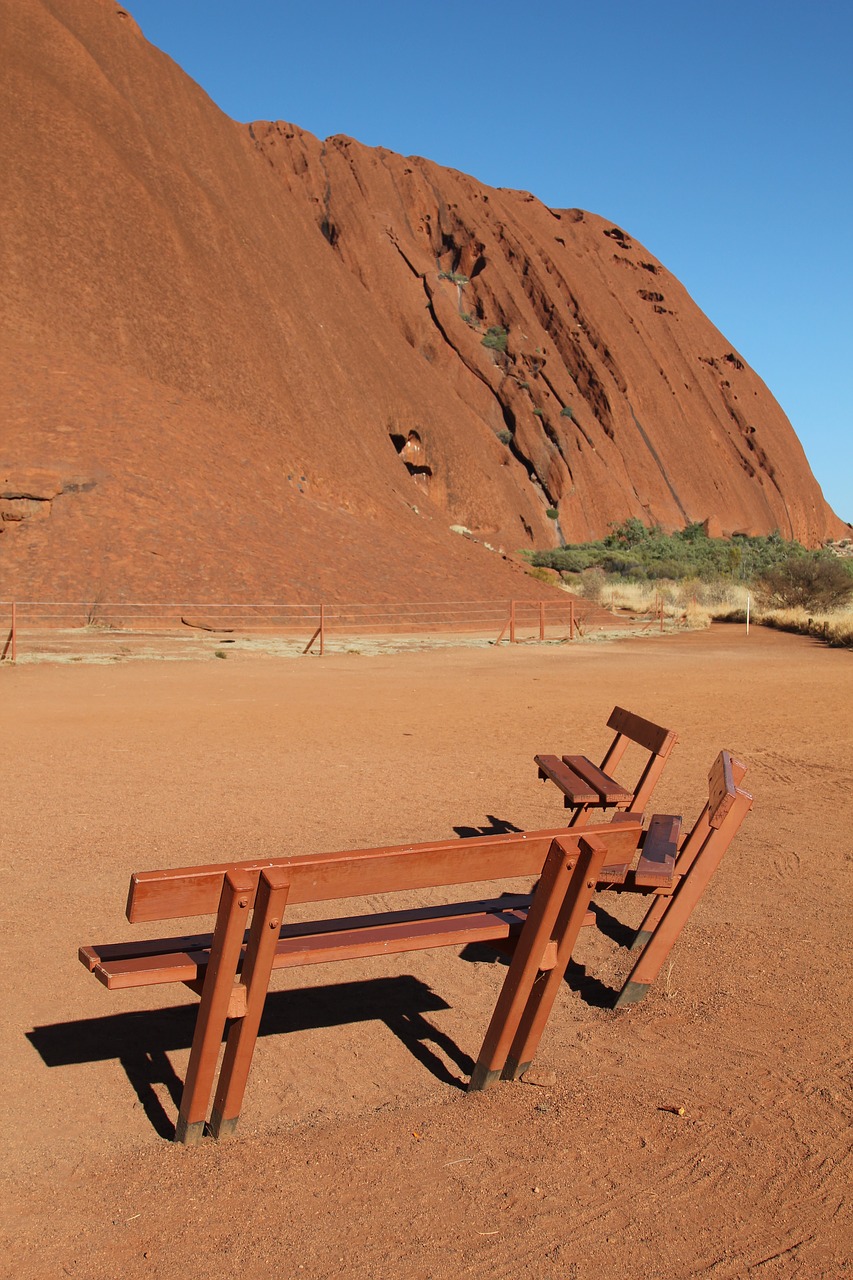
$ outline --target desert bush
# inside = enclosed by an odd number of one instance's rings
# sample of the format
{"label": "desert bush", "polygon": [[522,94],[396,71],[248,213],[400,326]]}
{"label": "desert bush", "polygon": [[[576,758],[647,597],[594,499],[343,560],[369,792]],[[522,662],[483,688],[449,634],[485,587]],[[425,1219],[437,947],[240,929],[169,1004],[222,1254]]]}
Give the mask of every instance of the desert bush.
{"label": "desert bush", "polygon": [[594,554],[589,554],[583,546],[533,553],[531,559],[533,564],[558,570],[563,573],[579,573],[591,566],[595,558]]}
{"label": "desert bush", "polygon": [[574,586],[575,591],[585,598],[598,603],[601,602],[607,582],[606,575],[599,568],[593,568],[582,573]]}
{"label": "desert bush", "polygon": [[531,566],[526,572],[535,579],[551,586],[555,586],[553,572],[545,568],[536,566]]}
{"label": "desert bush", "polygon": [[506,429],[498,431],[497,436],[500,442],[508,446],[512,440],[512,432]]}
{"label": "desert bush", "polygon": [[853,576],[845,561],[826,555],[796,555],[788,558],[764,571],[757,581],[756,586],[761,602],[771,607],[782,608],[800,608],[808,610],[830,610],[842,607],[853,594]]}
{"label": "desert bush", "polygon": [[569,406],[563,406],[560,412],[560,417],[565,417],[569,419],[574,419],[574,414],[572,408]]}
{"label": "desert bush", "polygon": [[731,539],[709,538],[699,522],[690,524],[683,530],[666,535],[659,527],[645,525],[637,517],[632,517],[615,526],[604,540],[574,545],[565,550],[584,549],[587,565],[597,564],[607,572],[637,578],[686,580],[691,579],[711,583],[723,580],[749,582],[779,563],[793,557],[815,558],[823,553],[808,552],[797,543],[784,541],[777,533],[762,537],[741,535]]}
{"label": "desert bush", "polygon": [[550,507],[546,509],[546,515],[549,519],[553,520],[557,520],[559,515],[558,508]]}
{"label": "desert bush", "polygon": [[507,349],[508,331],[504,328],[500,326],[490,326],[482,339],[482,345],[487,348],[505,353]]}

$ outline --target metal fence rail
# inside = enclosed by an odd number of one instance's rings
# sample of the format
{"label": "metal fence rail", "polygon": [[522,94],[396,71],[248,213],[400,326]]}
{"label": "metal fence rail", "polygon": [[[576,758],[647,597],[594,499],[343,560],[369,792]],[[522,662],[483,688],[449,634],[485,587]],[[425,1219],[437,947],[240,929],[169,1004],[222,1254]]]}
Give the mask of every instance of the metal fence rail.
{"label": "metal fence rail", "polygon": [[494,643],[545,642],[589,637],[597,634],[649,630],[658,620],[663,630],[662,606],[649,615],[624,617],[580,598],[567,596],[563,599],[527,600],[292,604],[285,602],[90,602],[0,601],[0,660],[16,661],[23,647],[28,655],[57,653],[73,647],[84,653],[109,638],[122,642],[120,653],[127,656],[139,649],[140,641],[159,638],[172,645],[186,641],[231,644],[277,638],[304,653],[345,649],[349,641],[390,639],[428,642],[430,637],[475,636]]}

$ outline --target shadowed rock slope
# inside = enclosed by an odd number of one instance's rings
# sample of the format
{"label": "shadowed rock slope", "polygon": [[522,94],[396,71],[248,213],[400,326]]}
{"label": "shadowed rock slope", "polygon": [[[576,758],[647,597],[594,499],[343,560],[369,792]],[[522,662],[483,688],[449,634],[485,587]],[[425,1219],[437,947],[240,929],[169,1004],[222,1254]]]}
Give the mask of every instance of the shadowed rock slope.
{"label": "shadowed rock slope", "polygon": [[323,142],[290,125],[233,123],[169,58],[147,43],[130,15],[110,0],[0,0],[5,44],[0,106],[3,183],[0,487],[0,566],[5,596],[287,599],[477,598],[542,591],[500,552],[597,536],[630,514],[671,527],[710,517],[723,530],[779,531],[810,543],[846,532],[823,499],[792,429],[770,394],[664,267],[620,228],[578,210],[549,210],[530,194],[486,188],[465,175],[338,137]]}

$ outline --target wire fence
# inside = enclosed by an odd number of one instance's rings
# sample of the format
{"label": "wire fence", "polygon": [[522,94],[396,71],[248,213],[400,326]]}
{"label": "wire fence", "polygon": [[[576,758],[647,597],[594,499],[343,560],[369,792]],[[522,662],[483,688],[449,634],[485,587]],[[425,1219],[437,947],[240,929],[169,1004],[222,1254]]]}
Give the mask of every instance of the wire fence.
{"label": "wire fence", "polygon": [[68,602],[0,601],[0,660],[11,661],[80,655],[77,660],[170,654],[192,657],[210,648],[225,657],[224,645],[276,653],[315,653],[344,652],[359,644],[402,648],[457,641],[500,644],[567,642],[609,634],[648,631],[657,624],[663,631],[663,609],[659,604],[651,614],[620,616],[590,601],[568,596],[564,599],[530,600],[294,604],[279,602],[234,603],[142,602]]}

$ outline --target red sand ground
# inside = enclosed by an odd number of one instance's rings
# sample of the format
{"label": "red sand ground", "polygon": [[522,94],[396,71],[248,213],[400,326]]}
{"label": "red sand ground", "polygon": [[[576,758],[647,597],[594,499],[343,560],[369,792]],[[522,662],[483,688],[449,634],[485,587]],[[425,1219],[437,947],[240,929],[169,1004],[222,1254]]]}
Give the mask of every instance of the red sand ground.
{"label": "red sand ground", "polygon": [[[849,1273],[850,1064],[849,825],[853,762],[850,655],[798,637],[721,628],[705,634],[569,648],[464,650],[296,661],[238,655],[227,661],[0,668],[4,732],[3,874],[7,960],[3,969],[5,1274],[21,1277],[330,1276],[378,1277],[714,1277],[835,1277]],[[184,1150],[167,1141],[190,1039],[192,998],[181,989],[107,994],[76,962],[76,944],[120,937],[128,873],[162,865],[440,837],[499,818],[523,827],[552,824],[562,811],[555,791],[535,781],[535,751],[605,746],[605,718],[616,701],[678,728],[683,738],[657,791],[655,808],[695,817],[707,768],[721,745],[746,759],[756,806],[646,1003],[618,1014],[595,1005],[596,986],[564,987],[538,1061],[557,1076],[552,1088],[508,1084],[469,1098],[459,1087],[478,1047],[504,968],[447,950],[292,972],[275,980],[294,994],[273,997],[236,1140]],[[610,988],[626,970],[627,954],[586,930],[575,958]]]}

